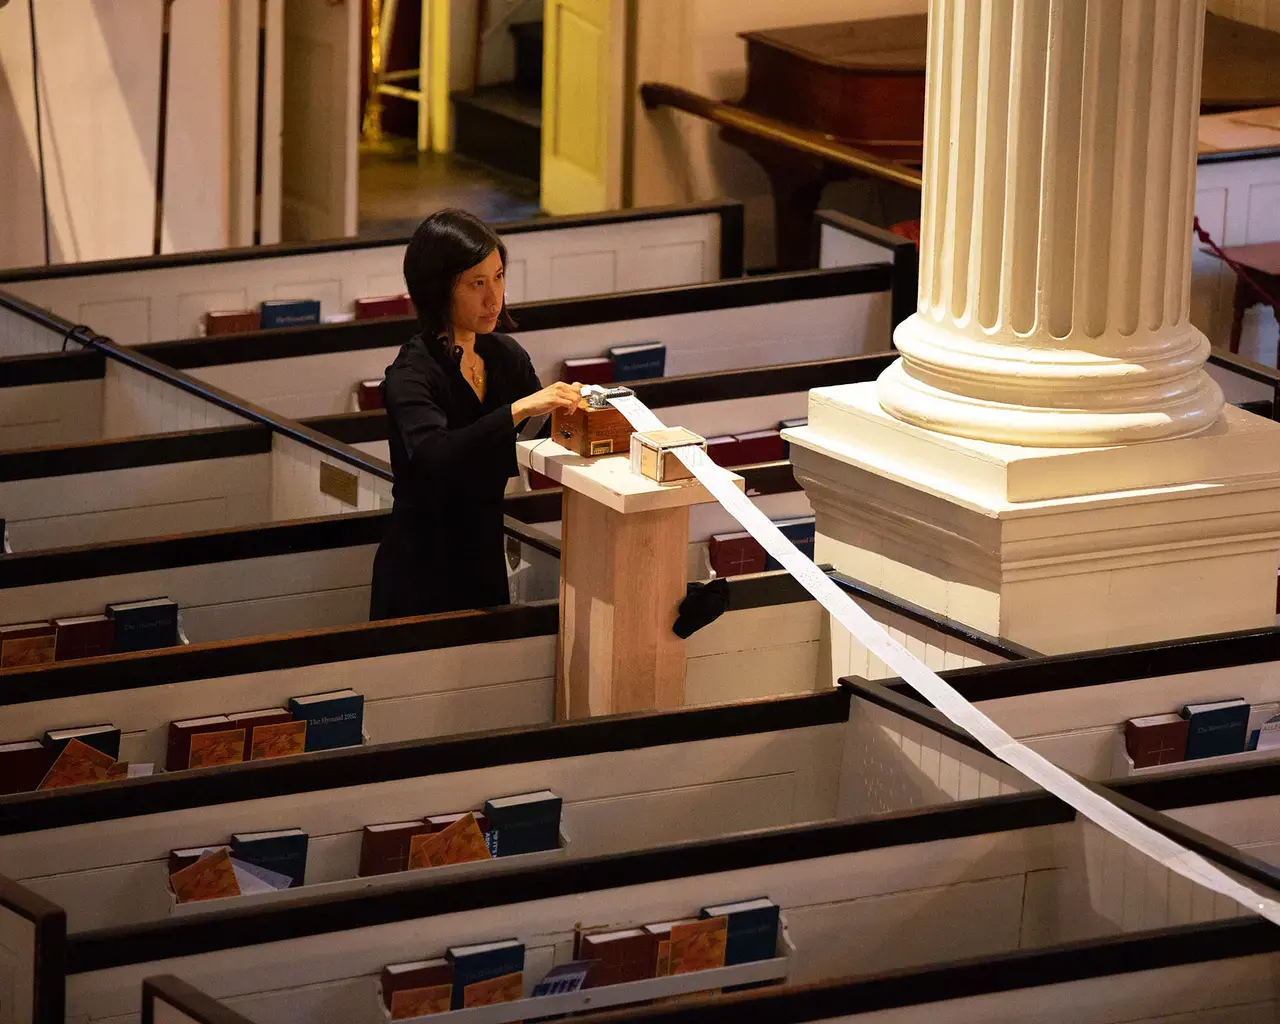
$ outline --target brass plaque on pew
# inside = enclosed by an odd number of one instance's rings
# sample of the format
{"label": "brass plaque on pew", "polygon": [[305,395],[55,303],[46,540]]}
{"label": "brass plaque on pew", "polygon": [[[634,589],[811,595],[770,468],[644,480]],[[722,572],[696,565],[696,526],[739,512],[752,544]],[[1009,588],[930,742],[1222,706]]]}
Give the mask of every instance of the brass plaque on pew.
{"label": "brass plaque on pew", "polygon": [[319,484],[321,492],[336,498],[341,501],[354,507],[358,505],[358,476],[327,463],[321,461]]}

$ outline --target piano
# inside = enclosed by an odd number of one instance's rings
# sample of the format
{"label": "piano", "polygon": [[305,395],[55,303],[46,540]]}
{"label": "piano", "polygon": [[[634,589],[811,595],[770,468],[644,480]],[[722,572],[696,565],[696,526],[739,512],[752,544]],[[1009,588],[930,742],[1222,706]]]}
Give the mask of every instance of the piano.
{"label": "piano", "polygon": [[[741,33],[747,47],[747,90],[736,106],[797,127],[819,133],[873,155],[918,168],[921,162],[925,98],[927,19],[924,14]],[[751,154],[769,176],[776,205],[775,222],[779,268],[796,269],[812,265],[812,219],[826,184],[852,176],[857,172],[752,133],[725,126],[721,137]],[[1206,23],[1201,112],[1208,113],[1280,105],[1280,35],[1209,13]]]}

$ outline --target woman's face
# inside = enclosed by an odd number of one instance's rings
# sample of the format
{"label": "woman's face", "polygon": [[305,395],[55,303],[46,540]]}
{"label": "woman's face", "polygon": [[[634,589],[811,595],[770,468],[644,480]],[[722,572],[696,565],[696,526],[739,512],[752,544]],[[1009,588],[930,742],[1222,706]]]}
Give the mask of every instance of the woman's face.
{"label": "woman's face", "polygon": [[454,285],[451,302],[451,318],[455,331],[465,331],[480,334],[491,333],[495,328],[504,303],[505,285],[504,270],[499,252],[495,249],[486,259],[460,274]]}

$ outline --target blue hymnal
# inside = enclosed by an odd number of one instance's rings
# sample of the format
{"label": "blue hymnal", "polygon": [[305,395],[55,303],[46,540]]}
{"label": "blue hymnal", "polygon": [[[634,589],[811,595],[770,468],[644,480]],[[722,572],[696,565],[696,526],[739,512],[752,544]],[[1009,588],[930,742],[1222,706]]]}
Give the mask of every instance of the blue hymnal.
{"label": "blue hymnal", "polygon": [[248,864],[287,876],[291,879],[290,887],[297,887],[304,884],[308,844],[308,834],[297,828],[232,835],[229,855]]}
{"label": "blue hymnal", "polygon": [[737,903],[703,907],[700,913],[701,918],[727,917],[727,929],[725,967],[774,958],[777,954],[777,939],[780,916],[779,907],[766,897]]}
{"label": "blue hymnal", "polygon": [[178,608],[175,602],[166,597],[133,602],[108,605],[105,612],[115,623],[115,653],[121,653],[170,647],[178,644]]}
{"label": "blue hymnal", "polygon": [[289,701],[289,709],[295,720],[305,719],[307,723],[305,748],[307,752],[359,745],[363,740],[363,695],[348,689],[294,698]]}
{"label": "blue hymnal", "polygon": [[1239,697],[1225,700],[1185,705],[1180,712],[1189,722],[1186,751],[1185,756],[1188,760],[1237,753],[1244,751],[1250,708],[1250,704]]}
{"label": "blue hymnal", "polygon": [[[806,516],[775,520],[774,523],[779,529],[804,555],[812,560],[814,555],[816,520],[814,516]],[[782,568],[781,564],[770,555],[766,557],[765,571],[774,571]]]}
{"label": "blue hymnal", "polygon": [[320,301],[312,299],[283,299],[281,300],[268,300],[261,303],[260,314],[260,326],[262,330],[316,324],[320,323]]}
{"label": "blue hymnal", "polygon": [[613,382],[631,381],[654,378],[663,376],[665,367],[665,345],[660,342],[648,342],[614,347],[609,350],[613,363]]}
{"label": "blue hymnal", "polygon": [[467,986],[506,976],[523,972],[525,949],[523,942],[512,939],[467,946],[452,947],[447,950],[447,958],[453,967],[453,988],[451,1002],[451,1009],[463,1009]]}
{"label": "blue hymnal", "polygon": [[485,801],[484,811],[489,823],[487,841],[493,856],[508,856],[557,849],[559,845],[559,829],[563,799],[548,790],[535,792]]}

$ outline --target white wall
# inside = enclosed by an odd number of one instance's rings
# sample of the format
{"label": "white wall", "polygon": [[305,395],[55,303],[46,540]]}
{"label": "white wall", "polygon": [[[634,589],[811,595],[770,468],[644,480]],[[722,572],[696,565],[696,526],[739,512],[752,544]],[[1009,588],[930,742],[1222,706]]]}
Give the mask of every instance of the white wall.
{"label": "white wall", "polygon": [[[35,4],[40,52],[42,114],[53,261],[63,262],[151,253],[159,85],[161,0],[41,0]],[[232,202],[252,204],[254,81],[256,77],[257,0],[182,0],[172,10],[164,252],[212,248],[245,241],[240,217],[232,218]],[[19,267],[44,262],[27,3],[11,3],[0,9],[0,183],[0,266]]]}
{"label": "white wall", "polygon": [[[928,9],[925,0],[752,0],[645,0],[639,5],[637,82],[658,81],[678,85],[717,99],[734,101],[744,95],[746,79],[746,45],[737,33],[779,27],[920,13]],[[744,200],[746,207],[749,267],[772,264],[772,201],[768,180],[758,165],[742,150],[719,141],[719,127],[677,111],[661,110],[649,115],[637,98],[634,205],[641,206],[722,196]]]}

